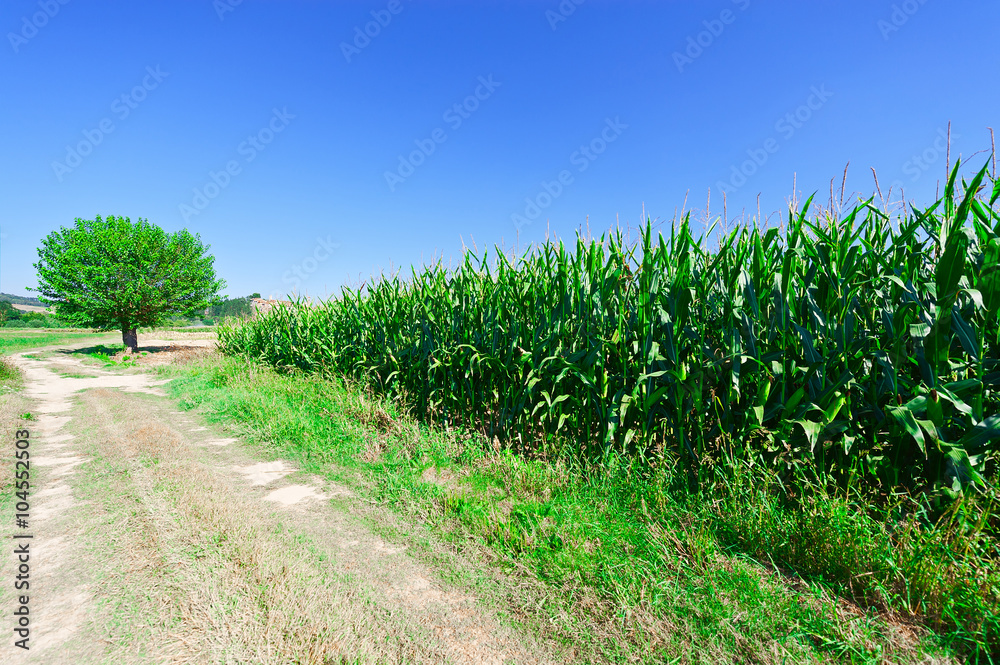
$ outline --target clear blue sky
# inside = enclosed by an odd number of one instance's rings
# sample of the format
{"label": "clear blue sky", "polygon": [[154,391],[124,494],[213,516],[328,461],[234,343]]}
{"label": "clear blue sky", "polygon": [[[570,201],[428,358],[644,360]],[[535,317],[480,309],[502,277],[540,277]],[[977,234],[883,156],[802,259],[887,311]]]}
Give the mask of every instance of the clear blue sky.
{"label": "clear blue sky", "polygon": [[800,197],[818,191],[824,203],[850,160],[847,191],[873,191],[872,166],[883,186],[904,184],[907,198],[929,204],[946,166],[940,132],[953,122],[952,157],[972,155],[977,168],[988,158],[990,125],[1000,132],[1000,2],[957,0],[763,2],[759,0],[687,2],[612,2],[596,0],[519,2],[388,0],[356,2],[234,0],[168,1],[5,0],[0,17],[0,124],[3,128],[0,290],[21,295],[35,283],[36,248],[42,236],[79,218],[112,214],[147,219],[171,231],[186,227],[210,244],[229,294],[301,292],[321,296],[382,270],[460,254],[463,239],[482,246],[519,239],[521,246],[544,238],[546,228],[567,237],[588,220],[593,232],[650,217],[670,220],[685,201],[701,215],[712,187],[711,215],[723,212],[720,186],[728,186],[728,216],[756,210],[758,193],[765,213],[785,208],[795,176]]}

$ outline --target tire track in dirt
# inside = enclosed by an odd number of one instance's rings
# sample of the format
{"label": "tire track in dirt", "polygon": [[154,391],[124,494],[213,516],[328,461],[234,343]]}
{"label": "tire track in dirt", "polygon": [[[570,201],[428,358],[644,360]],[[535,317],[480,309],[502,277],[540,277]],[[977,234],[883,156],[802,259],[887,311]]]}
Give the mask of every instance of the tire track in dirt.
{"label": "tire track in dirt", "polygon": [[[81,545],[88,530],[76,520],[76,512],[83,509],[73,489],[72,480],[86,459],[77,452],[74,435],[65,431],[72,418],[73,395],[77,390],[98,387],[113,387],[129,391],[155,391],[149,377],[142,375],[119,375],[89,370],[95,377],[84,379],[65,379],[57,371],[77,370],[82,365],[77,359],[67,358],[57,363],[31,359],[25,351],[12,357],[25,376],[24,395],[31,401],[36,420],[29,426],[31,485],[29,496],[31,508],[29,520],[31,577],[28,590],[31,632],[28,651],[4,649],[13,662],[36,663],[52,663],[70,651],[77,656],[76,662],[88,662],[102,650],[100,644],[84,648],[82,653],[70,645],[93,610],[93,583],[90,557]],[[12,520],[5,520],[4,531],[11,531]]]}
{"label": "tire track in dirt", "polygon": [[[112,373],[91,368],[68,356],[41,360],[19,359],[39,420],[32,432],[37,484],[32,498],[37,550],[32,573],[40,588],[33,597],[32,653],[12,662],[326,663],[330,662],[501,663],[561,662],[552,646],[506,625],[494,611],[482,607],[472,595],[444,585],[430,568],[409,556],[406,545],[384,541],[349,513],[351,493],[315,477],[305,477],[283,460],[264,461],[234,438],[221,438],[193,416],[179,414],[148,375]],[[59,374],[83,369],[93,377],[80,379]]]}

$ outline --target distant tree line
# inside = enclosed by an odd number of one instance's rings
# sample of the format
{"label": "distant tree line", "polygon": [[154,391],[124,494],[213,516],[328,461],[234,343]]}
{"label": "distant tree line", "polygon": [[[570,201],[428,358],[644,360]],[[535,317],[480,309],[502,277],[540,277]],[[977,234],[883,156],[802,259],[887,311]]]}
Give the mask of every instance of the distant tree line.
{"label": "distant tree line", "polygon": [[6,328],[51,328],[70,327],[70,324],[51,314],[41,312],[23,311],[14,307],[9,300],[0,300],[0,325]]}
{"label": "distant tree line", "polygon": [[227,298],[207,308],[205,314],[205,319],[214,319],[228,317],[249,317],[253,311],[251,299],[261,297],[259,293],[255,293],[248,296],[233,298]]}
{"label": "distant tree line", "polygon": [[[38,306],[42,304],[36,299],[5,294],[0,294],[0,326],[8,328],[43,328],[72,327],[70,323],[63,321],[53,314],[41,312],[24,311],[14,308],[13,304]],[[218,319],[229,317],[250,317],[254,311],[250,299],[262,297],[258,292],[248,296],[223,299],[205,309],[203,315],[192,318],[177,316],[168,317],[163,324],[170,326],[185,326],[200,320],[206,325],[211,325]]]}

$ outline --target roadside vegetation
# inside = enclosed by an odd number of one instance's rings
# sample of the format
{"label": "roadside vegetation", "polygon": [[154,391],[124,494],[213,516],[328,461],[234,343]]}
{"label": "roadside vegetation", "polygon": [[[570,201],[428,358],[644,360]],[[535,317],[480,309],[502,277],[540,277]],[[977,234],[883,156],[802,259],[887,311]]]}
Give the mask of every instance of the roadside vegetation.
{"label": "roadside vegetation", "polygon": [[[585,662],[785,663],[790,662],[919,663],[930,657],[946,663],[965,646],[961,632],[935,634],[912,615],[850,601],[850,576],[843,585],[772,562],[768,546],[794,548],[800,558],[847,563],[861,580],[890,566],[905,567],[914,552],[894,550],[886,537],[885,521],[847,500],[813,501],[806,510],[787,506],[775,477],[745,469],[740,483],[716,488],[713,495],[692,491],[682,470],[663,468],[652,473],[644,463],[616,456],[601,464],[582,466],[560,461],[525,458],[468,431],[429,426],[400,411],[398,405],[353,383],[287,372],[213,355],[186,365],[157,368],[175,380],[167,387],[183,406],[229,426],[234,433],[335,482],[353,488],[358,495],[429,525],[437,536],[511,576],[505,603],[516,620],[578,649]],[[420,556],[421,541],[400,533],[385,534]],[[764,547],[752,554],[735,536],[762,536]],[[928,576],[964,572],[942,560],[929,567]],[[914,519],[910,528],[927,546],[936,538]],[[456,581],[475,586],[474,578]]]}
{"label": "roadside vegetation", "polygon": [[[6,437],[13,437],[16,431],[30,421],[32,417],[28,401],[23,395],[24,375],[11,358],[5,355],[0,355],[0,426]],[[0,511],[6,511],[8,507],[14,504],[15,475],[14,471],[15,457],[11,454],[0,457]]]}
{"label": "roadside vegetation", "polygon": [[6,385],[12,382],[19,382],[21,377],[21,373],[19,369],[9,357],[5,356],[0,356],[0,384]]}
{"label": "roadside vegetation", "polygon": [[[542,245],[519,257],[468,255],[456,271],[433,265],[405,281],[394,275],[317,307],[279,307],[266,317],[221,325],[219,347],[236,359],[190,371],[191,399],[267,441],[285,442],[307,460],[357,469],[380,498],[422,515],[459,540],[470,539],[565,594],[563,608],[609,631],[596,645],[624,637],[635,653],[698,660],[758,658],[778,645],[800,660],[818,656],[874,662],[941,650],[972,662],[991,662],[1000,645],[996,447],[1000,432],[1000,216],[994,209],[1000,190],[984,168],[966,184],[955,165],[942,199],[925,210],[910,208],[893,218],[869,199],[841,218],[832,210],[792,211],[782,229],[737,228],[710,251],[684,220],[661,236],[648,225],[637,242],[617,235]],[[243,366],[248,358],[285,374]]]}
{"label": "roadside vegetation", "polygon": [[63,329],[56,331],[42,331],[18,329],[8,331],[0,330],[0,354],[8,354],[26,349],[84,341],[110,339],[109,334],[87,329]]}
{"label": "roadside vegetation", "polygon": [[19,369],[9,357],[5,356],[0,356],[0,390],[6,391],[16,389],[21,385],[23,377]]}

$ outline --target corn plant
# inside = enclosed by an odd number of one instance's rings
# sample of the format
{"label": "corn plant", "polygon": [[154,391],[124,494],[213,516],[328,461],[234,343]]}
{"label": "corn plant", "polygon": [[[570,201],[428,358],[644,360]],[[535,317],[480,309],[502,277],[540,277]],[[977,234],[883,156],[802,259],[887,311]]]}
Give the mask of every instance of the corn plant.
{"label": "corn plant", "polygon": [[705,247],[710,230],[695,238],[686,217],[661,234],[648,221],[634,243],[617,231],[595,239],[545,243],[516,256],[468,251],[453,271],[440,263],[413,271],[407,280],[393,274],[317,306],[295,303],[255,320],[229,323],[218,330],[222,351],[286,368],[352,377],[406,401],[415,413],[431,421],[464,424],[525,452],[560,445],[565,451],[593,461],[611,454],[681,457],[694,475],[731,457],[806,471],[832,482],[937,487],[955,493],[992,475],[992,459],[1000,433],[1000,215],[995,208],[1000,189],[983,168],[970,182],[959,181],[957,163],[941,200],[925,210],[910,208],[893,220],[868,199],[841,219],[828,211],[810,216],[811,200],[789,213],[784,231],[746,226],[725,234],[714,252]]}

